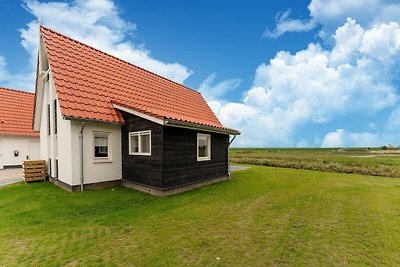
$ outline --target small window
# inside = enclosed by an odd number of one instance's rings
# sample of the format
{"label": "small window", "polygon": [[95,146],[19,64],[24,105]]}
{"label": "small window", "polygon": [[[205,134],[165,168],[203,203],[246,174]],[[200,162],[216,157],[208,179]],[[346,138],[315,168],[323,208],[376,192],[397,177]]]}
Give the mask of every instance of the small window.
{"label": "small window", "polygon": [[95,133],[94,138],[94,157],[100,159],[104,159],[109,158],[109,141],[108,134],[105,134]]}
{"label": "small window", "polygon": [[199,134],[201,133],[197,134],[197,160],[199,161],[210,160],[211,158],[211,136],[208,134]]}
{"label": "small window", "polygon": [[151,131],[142,131],[140,132],[133,132],[129,133],[129,154],[132,155],[147,155],[147,156],[151,155]]}

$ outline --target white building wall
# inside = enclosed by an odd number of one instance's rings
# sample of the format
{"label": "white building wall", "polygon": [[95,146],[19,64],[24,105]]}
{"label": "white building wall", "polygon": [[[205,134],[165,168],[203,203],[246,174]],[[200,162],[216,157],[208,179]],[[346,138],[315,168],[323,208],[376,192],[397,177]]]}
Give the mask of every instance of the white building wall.
{"label": "white building wall", "polygon": [[[121,126],[108,123],[92,122],[85,122],[83,143],[84,176],[84,183],[87,184],[107,181],[118,180],[122,178],[122,163],[121,140]],[[72,185],[80,185],[80,150],[79,137],[82,126],[82,121],[76,120],[71,120],[71,136],[72,144],[71,142],[72,154]],[[110,159],[98,161],[94,159],[94,132],[109,134],[109,153]]]}
{"label": "white building wall", "polygon": [[[58,159],[58,180],[71,185],[80,185],[80,151],[79,136],[82,124],[82,121],[76,120],[69,120],[63,119],[56,92],[52,73],[50,70],[48,83],[41,74],[38,83],[39,89],[44,88],[40,124],[40,158],[46,161],[51,170],[52,176],[54,177],[56,170],[55,160]],[[84,132],[84,172],[85,184],[107,181],[118,180],[122,178],[121,131],[120,126],[107,123],[86,122]],[[94,140],[93,131],[109,133],[110,147],[109,146],[110,160],[106,162],[94,161]],[[45,51],[41,40],[40,52],[39,54],[40,60],[39,69],[44,73],[49,68]],[[57,99],[57,134],[54,133],[54,99]],[[48,122],[50,119],[50,136],[48,133]],[[48,104],[50,104],[50,118],[48,115]],[[49,166],[49,159],[53,163]]]}
{"label": "white building wall", "polygon": [[47,121],[48,121],[47,114],[47,110],[48,98],[49,98],[48,94],[48,90],[44,90],[43,99],[42,105],[43,105],[41,114],[40,129],[40,157],[41,159],[46,161],[47,165],[48,163],[49,156],[48,149],[48,140]]}
{"label": "white building wall", "polygon": [[[2,161],[4,166],[9,166],[22,165],[22,161],[26,160],[28,156],[32,160],[36,160],[41,159],[38,152],[40,149],[39,138],[37,137],[18,136],[4,135],[0,135],[1,145],[0,150],[0,154],[2,154]],[[15,156],[14,151],[18,151],[18,156]],[[2,167],[0,164],[0,170]]]}
{"label": "white building wall", "polygon": [[[49,81],[44,84],[43,104],[40,131],[40,147],[41,159],[46,160],[48,169],[51,168],[52,177],[55,177],[57,172],[56,167],[56,161],[58,158],[58,175],[57,179],[68,184],[72,184],[72,164],[71,141],[71,121],[63,119],[54,84],[52,73],[49,73]],[[55,134],[54,115],[54,108],[57,108],[57,134]],[[48,133],[48,120],[50,120],[50,136]],[[50,105],[50,118],[48,115],[48,105]],[[54,99],[57,99],[57,107],[54,106]],[[49,159],[51,159],[51,166],[49,166]]]}

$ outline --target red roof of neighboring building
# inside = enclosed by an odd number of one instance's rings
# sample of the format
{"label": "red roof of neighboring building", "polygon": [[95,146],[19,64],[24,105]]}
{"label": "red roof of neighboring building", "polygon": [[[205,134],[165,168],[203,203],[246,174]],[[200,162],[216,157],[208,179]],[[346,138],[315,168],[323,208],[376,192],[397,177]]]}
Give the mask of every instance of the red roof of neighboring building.
{"label": "red roof of neighboring building", "polygon": [[34,94],[32,93],[10,89],[0,87],[0,135],[7,135],[30,136],[39,136],[39,132],[33,132],[32,125],[33,114],[34,98]]}
{"label": "red roof of neighboring building", "polygon": [[200,93],[184,86],[122,60],[51,30],[41,26],[40,31],[48,57],[54,79],[62,114],[67,117],[99,120],[109,122],[122,123],[123,119],[119,111],[113,107],[113,103],[159,119],[169,119],[217,128],[238,133],[238,131],[223,127]]}

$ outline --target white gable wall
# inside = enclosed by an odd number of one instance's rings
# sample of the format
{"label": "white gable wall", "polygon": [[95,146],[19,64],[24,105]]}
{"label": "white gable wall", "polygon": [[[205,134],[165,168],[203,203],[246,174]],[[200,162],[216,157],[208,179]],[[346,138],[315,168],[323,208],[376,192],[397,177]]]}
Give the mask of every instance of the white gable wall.
{"label": "white gable wall", "polygon": [[[72,184],[72,175],[71,132],[71,121],[63,119],[55,88],[52,72],[49,73],[49,81],[43,84],[44,88],[43,101],[43,106],[41,111],[42,115],[40,123],[40,143],[41,159],[46,160],[48,171],[51,167],[51,174],[54,179],[57,173],[56,166],[56,161],[58,158],[58,179],[63,182],[68,184]],[[57,134],[54,133],[54,108],[57,108]],[[48,133],[48,122],[50,119],[50,136]],[[48,105],[50,105],[50,117],[48,117]],[[57,107],[54,106],[54,99],[57,99]],[[49,166],[50,160],[51,158],[51,166]]]}
{"label": "white gable wall", "polygon": [[[50,167],[52,176],[69,185],[80,185],[80,146],[79,137],[82,124],[82,120],[69,120],[63,118],[56,91],[52,73],[50,70],[49,75],[49,79],[42,79],[46,71],[50,68],[42,41],[41,40],[39,54],[39,72],[36,104],[41,104],[41,107],[36,107],[36,112],[40,113],[40,117],[35,118],[35,125],[40,125],[40,158],[46,160],[48,171]],[[84,135],[84,184],[116,180],[122,179],[121,131],[120,126],[113,124],[97,122],[85,122]],[[110,160],[107,162],[99,162],[94,160],[94,139],[93,132],[103,132],[109,134],[110,148],[109,146]],[[57,108],[57,134],[54,133],[54,109]],[[58,159],[58,177],[55,177],[56,173],[56,159]],[[50,136],[48,133],[48,122],[50,119]],[[48,115],[48,105],[50,105],[50,118]],[[54,106],[54,99],[57,99],[57,107]],[[51,158],[51,167],[49,164]]]}

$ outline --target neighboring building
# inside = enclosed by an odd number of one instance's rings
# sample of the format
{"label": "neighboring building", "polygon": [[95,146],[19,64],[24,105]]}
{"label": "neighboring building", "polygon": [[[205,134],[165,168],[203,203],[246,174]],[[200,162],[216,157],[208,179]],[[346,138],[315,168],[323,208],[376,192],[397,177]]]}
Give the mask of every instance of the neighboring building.
{"label": "neighboring building", "polygon": [[49,174],[53,182],[71,191],[79,190],[83,184],[87,186],[100,186],[120,184],[155,194],[169,194],[204,184],[229,179],[228,158],[229,135],[239,135],[239,131],[223,127],[200,93],[74,40],[41,26],[39,50],[34,120],[34,130],[40,131],[41,149],[41,156],[49,165]]}
{"label": "neighboring building", "polygon": [[7,167],[21,166],[23,160],[30,159],[40,159],[39,133],[33,132],[32,125],[34,98],[34,94],[27,92],[4,88],[0,88],[0,169]]}

